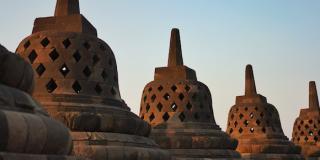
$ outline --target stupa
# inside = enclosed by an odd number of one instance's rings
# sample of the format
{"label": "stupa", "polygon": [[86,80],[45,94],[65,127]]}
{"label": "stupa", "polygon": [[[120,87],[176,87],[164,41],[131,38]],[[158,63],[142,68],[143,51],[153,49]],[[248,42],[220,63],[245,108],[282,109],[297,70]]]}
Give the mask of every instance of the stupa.
{"label": "stupa", "polygon": [[236,138],[239,142],[237,149],[242,155],[243,158],[257,159],[290,160],[299,160],[304,158],[300,154],[300,148],[292,143],[288,139],[284,134],[282,129],[279,115],[277,109],[273,105],[268,103],[266,97],[263,96],[257,93],[254,78],[252,66],[247,64],[245,76],[245,95],[236,97],[236,104],[230,109],[227,127],[227,133],[229,133],[231,137]]}
{"label": "stupa", "polygon": [[148,137],[151,128],[149,124],[140,119],[138,116],[131,112],[129,108],[121,98],[119,89],[117,67],[115,57],[110,47],[103,41],[97,37],[97,31],[89,21],[80,13],[79,0],[57,0],[55,13],[54,17],[38,18],[35,21],[32,35],[24,39],[17,48],[17,52],[28,61],[31,63],[36,75],[36,86],[33,96],[42,104],[52,117],[62,122],[71,129],[75,155],[91,158],[94,160],[151,160],[170,159],[169,152],[159,149],[158,145]]}
{"label": "stupa", "polygon": [[320,136],[320,129],[319,131],[320,123],[320,111],[316,85],[314,81],[310,81],[312,82],[309,82],[309,107],[304,109],[301,109],[299,117],[296,119],[294,124],[292,137],[292,141],[297,145],[301,146],[302,150],[302,154],[307,158],[312,158],[310,157],[317,158],[315,157],[320,158],[320,144],[319,140]]}
{"label": "stupa", "polygon": [[143,91],[141,102],[141,106],[140,117],[153,126],[151,137],[163,148],[167,149],[171,152],[175,159],[189,159],[196,160],[222,158],[227,159],[239,158],[240,154],[235,151],[237,145],[237,141],[229,137],[225,132],[221,131],[220,127],[216,124],[213,113],[211,94],[207,86],[197,80],[196,72],[183,64],[180,36],[178,29],[172,29],[168,63],[168,67],[156,68],[155,73],[154,80],[146,85]]}
{"label": "stupa", "polygon": [[68,160],[80,160],[80,158],[69,156],[72,150],[72,140],[68,128],[63,125],[62,123],[50,118],[40,105],[29,95],[33,92],[34,84],[33,71],[31,66],[19,56],[6,50],[3,46],[0,45],[0,160],[47,160],[51,159]]}

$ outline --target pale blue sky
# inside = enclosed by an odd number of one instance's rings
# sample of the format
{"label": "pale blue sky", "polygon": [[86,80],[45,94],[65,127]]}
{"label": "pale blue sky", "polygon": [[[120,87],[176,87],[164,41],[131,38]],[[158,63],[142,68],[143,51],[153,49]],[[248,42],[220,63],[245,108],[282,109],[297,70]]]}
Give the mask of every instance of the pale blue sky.
{"label": "pale blue sky", "polygon": [[[227,122],[228,110],[234,103],[236,95],[242,95],[244,91],[244,70],[246,64],[251,63],[254,68],[258,92],[266,96],[269,102],[276,106],[280,114],[283,128],[287,136],[291,137],[292,126],[302,106],[306,106],[308,97],[308,80],[316,80],[320,86],[320,53],[320,0],[196,0],[110,0],[80,0],[82,12],[98,30],[99,37],[107,42],[113,50],[117,59],[122,97],[136,114],[138,112],[142,90],[145,84],[153,79],[154,68],[166,65],[167,59],[170,31],[172,27],[180,27],[184,60],[185,64],[197,71],[198,79],[208,85],[212,93],[214,110],[217,123],[225,130]],[[31,33],[34,18],[53,15],[56,0],[0,0],[0,17],[1,21],[0,32],[0,43],[6,46],[11,51],[15,50],[20,40]]]}

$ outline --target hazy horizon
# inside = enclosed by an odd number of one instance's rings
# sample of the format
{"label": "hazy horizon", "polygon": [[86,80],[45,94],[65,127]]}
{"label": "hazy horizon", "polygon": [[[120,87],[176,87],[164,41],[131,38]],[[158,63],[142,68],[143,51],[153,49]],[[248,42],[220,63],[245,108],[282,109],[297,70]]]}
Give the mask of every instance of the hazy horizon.
{"label": "hazy horizon", "polygon": [[[121,95],[134,113],[139,114],[140,102],[142,91],[145,85],[153,79],[155,67],[165,66],[167,62],[170,33],[171,28],[180,28],[184,63],[197,72],[198,80],[204,83],[210,88],[212,96],[214,113],[217,123],[225,131],[230,107],[235,103],[235,97],[244,93],[244,72],[246,64],[252,64],[254,69],[257,91],[267,97],[269,103],[275,105],[279,112],[284,132],[290,138],[294,121],[302,108],[308,106],[308,81],[316,81],[320,86],[320,76],[315,69],[320,67],[319,59],[320,43],[320,19],[320,1],[314,0],[305,1],[297,0],[263,0],[259,1],[253,0],[242,1],[230,0],[221,1],[215,0],[204,0],[200,1],[182,0],[171,1],[167,0],[156,1],[140,0],[135,1],[125,0],[114,0],[104,1],[92,0],[88,1],[80,0],[81,12],[97,29],[99,38],[107,42],[112,49],[116,57],[118,68]],[[36,0],[24,2],[16,0],[3,0],[0,9],[0,17],[2,21],[0,43],[13,52],[22,39],[31,34],[35,17],[53,16],[55,5],[55,0]]]}

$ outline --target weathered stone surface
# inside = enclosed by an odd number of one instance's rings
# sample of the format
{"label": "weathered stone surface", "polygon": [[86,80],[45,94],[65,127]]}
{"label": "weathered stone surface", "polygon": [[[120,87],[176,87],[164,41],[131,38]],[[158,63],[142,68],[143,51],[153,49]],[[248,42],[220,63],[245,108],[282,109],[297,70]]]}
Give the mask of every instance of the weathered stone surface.
{"label": "weathered stone surface", "polygon": [[117,67],[115,57],[110,47],[103,41],[97,37],[96,30],[79,12],[79,0],[57,0],[56,12],[54,17],[41,18],[36,20],[34,25],[33,34],[23,40],[16,51],[25,59],[31,63],[36,75],[36,87],[33,95],[45,108],[52,117],[62,122],[71,129],[74,145],[74,154],[97,160],[103,160],[107,159],[118,160],[132,160],[139,159],[143,160],[164,159],[170,159],[170,153],[161,149],[148,137],[151,129],[150,125],[142,120],[136,115],[130,111],[130,109],[121,98],[119,89]]}
{"label": "weathered stone surface", "polygon": [[292,140],[295,144],[299,145],[302,149],[302,154],[307,158],[314,157],[320,157],[320,144],[319,140],[320,136],[320,129],[319,131],[320,123],[320,111],[317,91],[315,82],[311,81],[309,84],[309,107],[304,109],[301,109],[299,117],[296,119],[294,124],[292,136]]}
{"label": "weathered stone surface", "polygon": [[167,149],[173,154],[175,159],[215,159],[219,158],[228,159],[240,158],[240,154],[234,150],[237,145],[237,141],[231,138],[225,133],[221,131],[220,127],[216,124],[213,113],[211,94],[207,86],[197,80],[195,71],[183,65],[180,37],[178,29],[172,29],[171,38],[168,63],[168,67],[156,68],[155,73],[155,80],[147,84],[144,89],[141,101],[141,106],[140,117],[152,125],[153,128],[151,136],[162,148]]}
{"label": "weathered stone surface", "polygon": [[284,134],[282,129],[279,115],[277,109],[273,105],[268,103],[265,97],[257,93],[254,80],[253,70],[251,65],[246,66],[245,93],[245,95],[236,97],[236,104],[230,109],[227,127],[227,133],[232,137],[238,140],[239,142],[237,149],[242,155],[242,157],[246,158],[255,159],[277,159],[281,160],[286,159],[290,160],[299,159],[304,159],[300,154],[300,148],[289,141],[287,137]]}
{"label": "weathered stone surface", "polygon": [[30,95],[24,91],[31,93],[34,85],[33,70],[29,64],[15,54],[9,53],[6,49],[2,49],[0,53],[0,78],[1,76],[0,85],[0,155],[0,159],[7,160],[23,160],[27,159],[30,160],[47,159],[48,157],[52,157],[56,159],[77,159],[79,158],[67,156],[72,152],[72,140],[68,129],[63,124],[48,117],[48,115]]}

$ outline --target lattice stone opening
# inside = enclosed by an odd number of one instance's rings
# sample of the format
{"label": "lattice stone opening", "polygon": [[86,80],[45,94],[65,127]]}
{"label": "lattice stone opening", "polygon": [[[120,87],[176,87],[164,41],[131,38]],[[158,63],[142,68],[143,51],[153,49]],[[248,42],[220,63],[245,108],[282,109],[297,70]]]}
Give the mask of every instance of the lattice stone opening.
{"label": "lattice stone opening", "polygon": [[179,96],[178,96],[181,101],[183,101],[184,97],[185,98],[183,93],[180,93]]}
{"label": "lattice stone opening", "polygon": [[171,90],[175,92],[177,89],[177,88],[174,84],[171,88]]}
{"label": "lattice stone opening", "polygon": [[146,102],[147,98],[147,96],[144,96],[143,101]]}
{"label": "lattice stone opening", "polygon": [[28,40],[25,44],[24,42],[24,48],[27,49],[31,44],[32,43]]}
{"label": "lattice stone opening", "polygon": [[83,74],[88,78],[89,78],[92,72],[91,71],[87,65],[83,71]]}
{"label": "lattice stone opening", "polygon": [[233,128],[230,128],[229,133],[230,134],[234,133],[233,132]]}
{"label": "lattice stone opening", "polygon": [[188,102],[186,106],[187,109],[190,110],[191,110],[193,106],[192,106],[190,102]]}
{"label": "lattice stone opening", "polygon": [[91,44],[90,46],[89,42],[85,42],[83,45],[85,49],[86,48],[88,51],[91,47]]}
{"label": "lattice stone opening", "polygon": [[163,86],[160,85],[158,88],[158,92],[159,90],[160,92],[163,90]]}
{"label": "lattice stone opening", "polygon": [[148,92],[151,92],[152,91],[152,87],[150,87],[149,89],[148,87]]}
{"label": "lattice stone opening", "polygon": [[257,121],[256,119],[256,124],[259,126],[261,123],[262,122],[258,119]]}
{"label": "lattice stone opening", "polygon": [[239,131],[240,134],[241,132],[242,134],[243,130],[240,126]]}
{"label": "lattice stone opening", "polygon": [[158,103],[157,108],[159,111],[160,113],[161,111],[163,107],[164,106],[160,103]]}
{"label": "lattice stone opening", "polygon": [[66,39],[62,42],[65,48],[67,49],[71,44],[70,40],[68,38]]}
{"label": "lattice stone opening", "polygon": [[108,76],[108,75],[106,71],[104,69],[101,74],[101,75],[105,82],[106,80],[107,82]]}
{"label": "lattice stone opening", "polygon": [[99,56],[95,55],[93,57],[93,65],[96,65],[100,60]]}
{"label": "lattice stone opening", "polygon": [[95,86],[95,89],[96,93],[100,95],[101,94],[103,90],[99,83]]}
{"label": "lattice stone opening", "polygon": [[45,38],[41,41],[41,45],[44,47],[47,47],[50,43],[49,39],[47,37]]}
{"label": "lattice stone opening", "polygon": [[250,128],[250,132],[253,133],[254,133],[254,128]]}
{"label": "lattice stone opening", "polygon": [[65,77],[67,76],[67,75],[70,71],[66,64],[63,64],[60,69],[61,70],[59,70],[61,74]]}
{"label": "lattice stone opening", "polygon": [[148,103],[146,106],[146,112],[148,113],[150,109],[150,105]]}
{"label": "lattice stone opening", "polygon": [[156,95],[154,93],[151,98],[151,100],[153,103],[156,99]]}
{"label": "lattice stone opening", "polygon": [[48,94],[49,93],[55,92],[53,91],[58,87],[54,80],[52,78],[47,84],[46,86]]}
{"label": "lattice stone opening", "polygon": [[249,121],[247,120],[246,121],[245,119],[244,124],[246,127],[249,125]]}
{"label": "lattice stone opening", "polygon": [[79,82],[77,81],[75,81],[73,85],[72,86],[72,87],[75,92],[75,93],[79,94],[81,92],[82,88]]}
{"label": "lattice stone opening", "polygon": [[162,117],[165,122],[168,121],[168,120],[170,117],[168,113],[166,111],[165,113]]}
{"label": "lattice stone opening", "polygon": [[81,59],[81,55],[78,50],[73,54],[73,56],[76,62],[79,62]]}
{"label": "lattice stone opening", "polygon": [[32,50],[29,55],[28,58],[29,59],[31,64],[33,64],[36,59],[38,56],[35,50]]}
{"label": "lattice stone opening", "polygon": [[166,100],[169,100],[170,99],[170,95],[167,93],[162,97]]}
{"label": "lattice stone opening", "polygon": [[49,55],[53,62],[57,59],[59,58],[59,54],[56,49],[53,49],[50,53]]}
{"label": "lattice stone opening", "polygon": [[190,89],[191,89],[189,85],[187,85],[186,84],[185,89],[188,93]]}
{"label": "lattice stone opening", "polygon": [[43,74],[46,70],[46,69],[43,64],[40,63],[38,67],[36,69],[37,74],[40,76],[44,75]]}
{"label": "lattice stone opening", "polygon": [[178,107],[176,103],[174,103],[171,105],[171,109],[174,111],[176,111]]}
{"label": "lattice stone opening", "polygon": [[186,118],[183,112],[179,115],[179,118],[182,123],[185,119]]}
{"label": "lattice stone opening", "polygon": [[149,117],[149,121],[152,122],[155,118],[154,114],[152,113]]}

